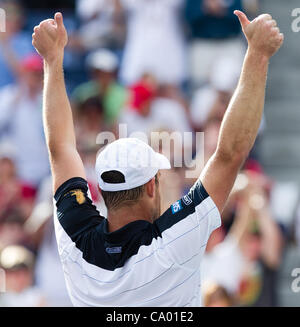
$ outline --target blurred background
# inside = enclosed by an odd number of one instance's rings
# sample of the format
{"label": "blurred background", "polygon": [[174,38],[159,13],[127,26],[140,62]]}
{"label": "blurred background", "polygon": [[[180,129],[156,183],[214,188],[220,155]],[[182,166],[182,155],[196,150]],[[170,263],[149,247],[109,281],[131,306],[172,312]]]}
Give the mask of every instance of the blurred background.
{"label": "blurred background", "polygon": [[[153,131],[205,133],[205,162],[215,151],[221,121],[238,81],[246,46],[237,18],[233,14],[234,9],[244,10],[250,18],[266,12],[272,14],[285,35],[285,45],[271,61],[264,116],[256,143],[238,178],[222,217],[224,224],[211,235],[202,264],[203,305],[208,306],[300,306],[300,284],[297,280],[300,266],[300,150],[299,33],[292,33],[292,10],[300,5],[298,0],[77,0],[36,1],[0,0],[0,7],[6,11],[6,33],[0,33],[0,267],[5,273],[6,292],[0,292],[0,306],[71,306],[66,290],[53,230],[51,176],[42,125],[42,95],[43,63],[30,44],[33,27],[59,10],[63,13],[69,36],[64,65],[67,89],[71,100],[79,150],[85,165],[92,197],[102,213],[106,212],[101,195],[98,191],[94,168],[95,157],[100,148],[95,142],[99,131],[110,131],[118,135],[118,124],[127,124],[128,133],[140,131],[148,134]],[[187,191],[196,180],[184,178],[188,167],[175,167],[162,176],[163,209],[167,208]],[[170,160],[186,149],[174,148],[170,155]],[[183,144],[191,148],[195,158],[197,154],[195,146]]]}

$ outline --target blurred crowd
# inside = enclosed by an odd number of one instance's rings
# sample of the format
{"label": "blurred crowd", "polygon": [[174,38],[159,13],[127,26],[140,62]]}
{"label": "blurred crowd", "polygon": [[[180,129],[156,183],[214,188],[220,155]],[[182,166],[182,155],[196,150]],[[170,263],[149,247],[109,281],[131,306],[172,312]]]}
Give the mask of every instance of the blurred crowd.
{"label": "blurred crowd", "polygon": [[[64,11],[64,0],[61,7],[69,34],[69,42],[65,57],[65,79],[72,105],[78,148],[85,165],[92,197],[103,215],[106,211],[101,195],[98,191],[94,169],[95,157],[101,146],[97,140],[101,131],[111,132],[118,137],[120,123],[126,125],[128,136],[142,132],[149,136],[151,132],[204,133],[205,163],[215,150],[222,119],[237,84],[246,48],[238,20],[233,14],[233,9],[244,9],[251,18],[259,12],[259,0],[76,0],[74,6]],[[0,266],[5,272],[6,292],[0,293],[0,306],[70,306],[57,250],[52,218],[53,212],[51,177],[42,123],[43,62],[31,45],[32,27],[54,12],[50,9],[30,11],[26,6],[26,1],[0,0],[0,7],[5,9],[7,17],[6,32],[0,34]],[[259,142],[263,135],[266,123],[263,119],[256,144],[238,177],[227,206],[222,215],[223,225],[211,235],[202,264],[203,305],[208,306],[277,306],[277,274],[285,244],[291,240],[291,227],[275,217],[272,206],[274,195],[274,182],[265,173],[260,162]],[[183,195],[195,181],[184,174],[190,169],[187,165],[164,173],[161,180],[164,210]],[[184,144],[170,152],[170,160],[192,144]],[[191,150],[196,159],[198,154],[194,144]]]}

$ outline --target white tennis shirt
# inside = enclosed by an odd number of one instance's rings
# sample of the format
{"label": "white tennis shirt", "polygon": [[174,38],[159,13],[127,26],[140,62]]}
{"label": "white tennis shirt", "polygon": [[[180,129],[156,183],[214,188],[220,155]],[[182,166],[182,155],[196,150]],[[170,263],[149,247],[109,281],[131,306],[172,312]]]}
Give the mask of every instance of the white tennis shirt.
{"label": "white tennis shirt", "polygon": [[108,233],[107,220],[99,214],[88,195],[88,189],[87,182],[81,178],[72,178],[59,187],[55,195],[57,214],[55,218],[55,227],[59,252],[63,267],[67,287],[73,306],[182,306],[199,306],[201,301],[200,268],[203,255],[210,234],[221,225],[220,215],[216,206],[199,180],[193,187],[188,194],[173,204],[166,212],[153,223],[141,220],[135,221],[112,233]]}

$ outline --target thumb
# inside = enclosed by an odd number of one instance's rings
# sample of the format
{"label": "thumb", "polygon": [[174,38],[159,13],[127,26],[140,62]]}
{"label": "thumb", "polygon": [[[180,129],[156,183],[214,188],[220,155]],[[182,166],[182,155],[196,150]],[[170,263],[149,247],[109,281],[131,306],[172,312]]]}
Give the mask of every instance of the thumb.
{"label": "thumb", "polygon": [[59,12],[55,14],[54,18],[58,28],[60,28],[64,27],[63,22],[63,17],[61,13]]}
{"label": "thumb", "polygon": [[243,28],[245,28],[249,23],[250,25],[250,22],[247,17],[244,13],[238,10],[235,10],[234,13],[238,18],[242,27]]}

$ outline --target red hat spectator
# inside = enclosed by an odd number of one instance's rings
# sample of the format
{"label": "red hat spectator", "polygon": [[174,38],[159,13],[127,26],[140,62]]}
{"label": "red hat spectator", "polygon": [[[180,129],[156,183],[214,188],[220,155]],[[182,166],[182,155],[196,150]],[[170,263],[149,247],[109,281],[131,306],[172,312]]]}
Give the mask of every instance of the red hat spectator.
{"label": "red hat spectator", "polygon": [[131,99],[130,106],[135,110],[139,112],[143,109],[144,104],[148,103],[154,98],[155,94],[155,93],[154,89],[144,83],[139,82],[131,87]]}
{"label": "red hat spectator", "polygon": [[43,69],[43,61],[41,57],[37,54],[30,54],[21,61],[21,65],[24,70],[26,71],[37,72],[41,72]]}

